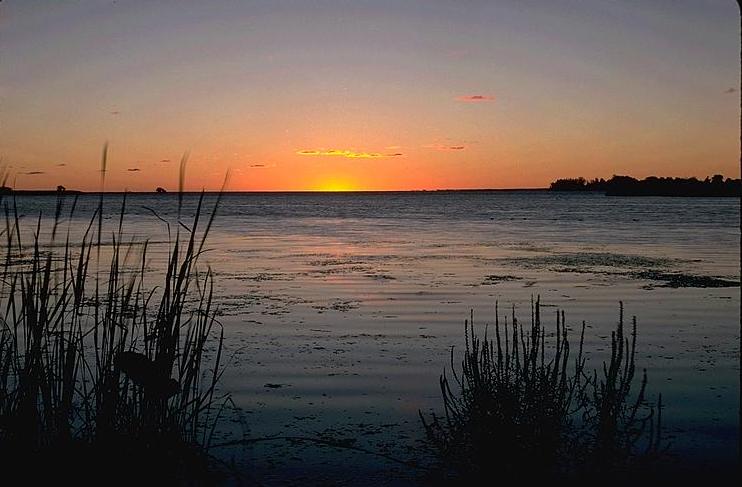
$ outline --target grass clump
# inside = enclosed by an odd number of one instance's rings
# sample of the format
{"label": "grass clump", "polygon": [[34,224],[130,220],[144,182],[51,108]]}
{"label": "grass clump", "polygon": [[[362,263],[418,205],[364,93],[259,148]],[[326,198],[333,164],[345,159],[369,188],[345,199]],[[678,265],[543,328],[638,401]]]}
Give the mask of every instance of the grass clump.
{"label": "grass clump", "polygon": [[513,310],[510,321],[501,326],[497,306],[493,338],[486,327],[483,339],[476,334],[472,318],[465,322],[465,349],[459,368],[451,350],[451,373],[444,371],[440,381],[444,416],[420,414],[428,439],[439,464],[434,477],[439,482],[480,480],[485,478],[538,480],[569,479],[575,480],[614,479],[607,474],[626,476],[645,468],[647,464],[660,451],[661,395],[656,405],[648,403],[646,395],[646,370],[637,386],[635,378],[636,322],[634,318],[629,335],[625,333],[622,304],[619,322],[611,337],[611,355],[600,371],[587,372],[583,350],[585,326],[583,322],[576,350],[572,350],[563,312],[556,312],[556,330],[550,337],[542,325],[540,304],[538,300],[531,306],[531,324],[525,327],[518,321]]}
{"label": "grass clump", "polygon": [[[178,227],[167,243],[167,263],[165,269],[148,269],[148,242],[127,241],[123,229],[126,195],[121,204],[117,227],[104,236],[103,195],[79,243],[72,243],[71,227],[60,237],[62,217],[65,212],[64,196],[60,194],[51,228],[44,229],[39,214],[30,244],[22,240],[22,220],[14,200],[1,201],[6,225],[0,232],[4,257],[0,279],[0,453],[11,467],[14,460],[40,460],[41,470],[23,472],[29,479],[60,478],[99,473],[107,480],[162,480],[193,484],[210,476],[207,448],[226,397],[215,395],[222,369],[223,332],[217,322],[213,302],[213,279],[210,270],[199,272],[197,266],[219,202],[203,222],[202,193],[190,227],[180,222],[180,198],[178,209]],[[158,275],[158,285],[150,286],[145,277]],[[68,212],[71,221],[78,201],[76,196]]]}

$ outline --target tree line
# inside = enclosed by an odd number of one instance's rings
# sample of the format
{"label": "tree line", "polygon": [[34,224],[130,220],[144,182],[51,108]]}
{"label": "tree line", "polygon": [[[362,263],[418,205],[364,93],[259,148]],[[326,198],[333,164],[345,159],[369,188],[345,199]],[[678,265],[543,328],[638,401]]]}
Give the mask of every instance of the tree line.
{"label": "tree line", "polygon": [[615,175],[609,179],[597,178],[588,181],[584,177],[559,179],[551,183],[550,191],[593,191],[602,192],[610,196],[734,196],[738,197],[742,195],[742,180],[738,179],[724,178],[723,175],[718,174],[701,180],[696,178],[661,177],[651,176],[640,180],[629,176]]}

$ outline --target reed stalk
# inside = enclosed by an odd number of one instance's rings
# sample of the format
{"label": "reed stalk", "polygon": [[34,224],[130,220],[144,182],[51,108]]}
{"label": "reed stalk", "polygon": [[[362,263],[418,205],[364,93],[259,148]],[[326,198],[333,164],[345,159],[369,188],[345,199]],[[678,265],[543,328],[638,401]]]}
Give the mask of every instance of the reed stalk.
{"label": "reed stalk", "polygon": [[[197,266],[220,201],[210,211],[204,227],[202,216],[205,212],[203,192],[198,198],[195,216],[189,226],[178,220],[176,232],[167,240],[168,258],[157,284],[149,283],[149,241],[127,240],[124,229],[128,198],[122,198],[117,227],[107,234],[103,222],[103,195],[79,242],[73,243],[72,233],[77,199],[68,202],[60,193],[49,233],[44,234],[42,214],[35,217],[33,235],[29,244],[22,237],[27,218],[20,216],[15,198],[0,200],[6,222],[0,236],[4,259],[0,279],[0,453],[9,457],[65,458],[58,463],[73,470],[80,465],[71,459],[84,453],[94,459],[85,469],[116,463],[124,455],[159,470],[171,480],[191,476],[203,465],[219,409],[227,399],[216,392],[221,375],[224,335],[216,316],[211,269],[200,272]],[[67,202],[69,208],[66,235],[61,231]],[[104,147],[102,175],[105,170],[107,151]]]}

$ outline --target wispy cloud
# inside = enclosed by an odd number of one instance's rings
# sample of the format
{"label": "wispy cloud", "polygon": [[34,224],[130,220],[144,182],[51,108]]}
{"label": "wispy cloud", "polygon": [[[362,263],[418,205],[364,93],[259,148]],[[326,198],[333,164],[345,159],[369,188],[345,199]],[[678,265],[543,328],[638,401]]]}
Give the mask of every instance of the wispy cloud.
{"label": "wispy cloud", "polygon": [[325,156],[340,157],[354,159],[374,159],[394,157],[398,157],[404,155],[400,153],[361,152],[353,150],[331,149],[326,150],[324,149],[306,149],[295,152],[299,155],[308,156]]}
{"label": "wispy cloud", "polygon": [[456,101],[468,103],[495,102],[495,96],[488,95],[474,94],[476,95],[462,95],[455,98]]}
{"label": "wispy cloud", "polygon": [[276,164],[251,164],[247,167],[250,169],[260,169],[271,168],[276,167]]}
{"label": "wispy cloud", "polygon": [[169,159],[161,159],[160,162],[165,163],[171,162],[171,160]]}
{"label": "wispy cloud", "polygon": [[727,94],[738,92],[737,91],[737,89],[732,87],[730,87],[723,92]]}
{"label": "wispy cloud", "polygon": [[45,173],[42,171],[29,171],[22,174],[29,175],[40,175]]}
{"label": "wispy cloud", "polygon": [[127,171],[130,172],[138,172],[142,170],[139,168],[128,168]]}
{"label": "wispy cloud", "polygon": [[466,145],[461,145],[439,144],[430,144],[422,147],[446,152],[449,151],[462,151],[466,149]]}
{"label": "wispy cloud", "polygon": [[55,165],[57,166],[55,167],[65,167],[68,165],[65,163],[60,163]]}
{"label": "wispy cloud", "polygon": [[121,112],[117,110],[114,110],[110,112],[110,114],[115,116],[120,115]]}

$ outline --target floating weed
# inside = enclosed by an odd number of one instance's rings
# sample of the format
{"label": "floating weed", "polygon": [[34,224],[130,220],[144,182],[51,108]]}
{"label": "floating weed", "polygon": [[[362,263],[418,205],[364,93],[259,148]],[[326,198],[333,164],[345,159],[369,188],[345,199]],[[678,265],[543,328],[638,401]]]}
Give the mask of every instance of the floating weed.
{"label": "floating weed", "polygon": [[559,253],[536,256],[505,258],[502,261],[527,267],[541,267],[545,265],[552,265],[573,268],[612,267],[630,269],[653,267],[657,268],[670,266],[679,260],[661,257],[652,257],[628,254],[622,254],[606,252],[583,252],[581,253]]}
{"label": "floating weed", "polygon": [[[518,257],[501,259],[505,264],[518,266],[526,269],[548,267],[552,272],[582,274],[593,274],[626,278],[654,282],[654,285],[647,284],[643,288],[664,287],[677,288],[681,287],[698,288],[710,288],[739,287],[739,281],[730,279],[725,277],[698,275],[672,270],[671,267],[684,262],[689,262],[678,259],[662,258],[610,253],[588,253],[568,253],[523,257]],[[491,283],[485,280],[483,284]]]}

